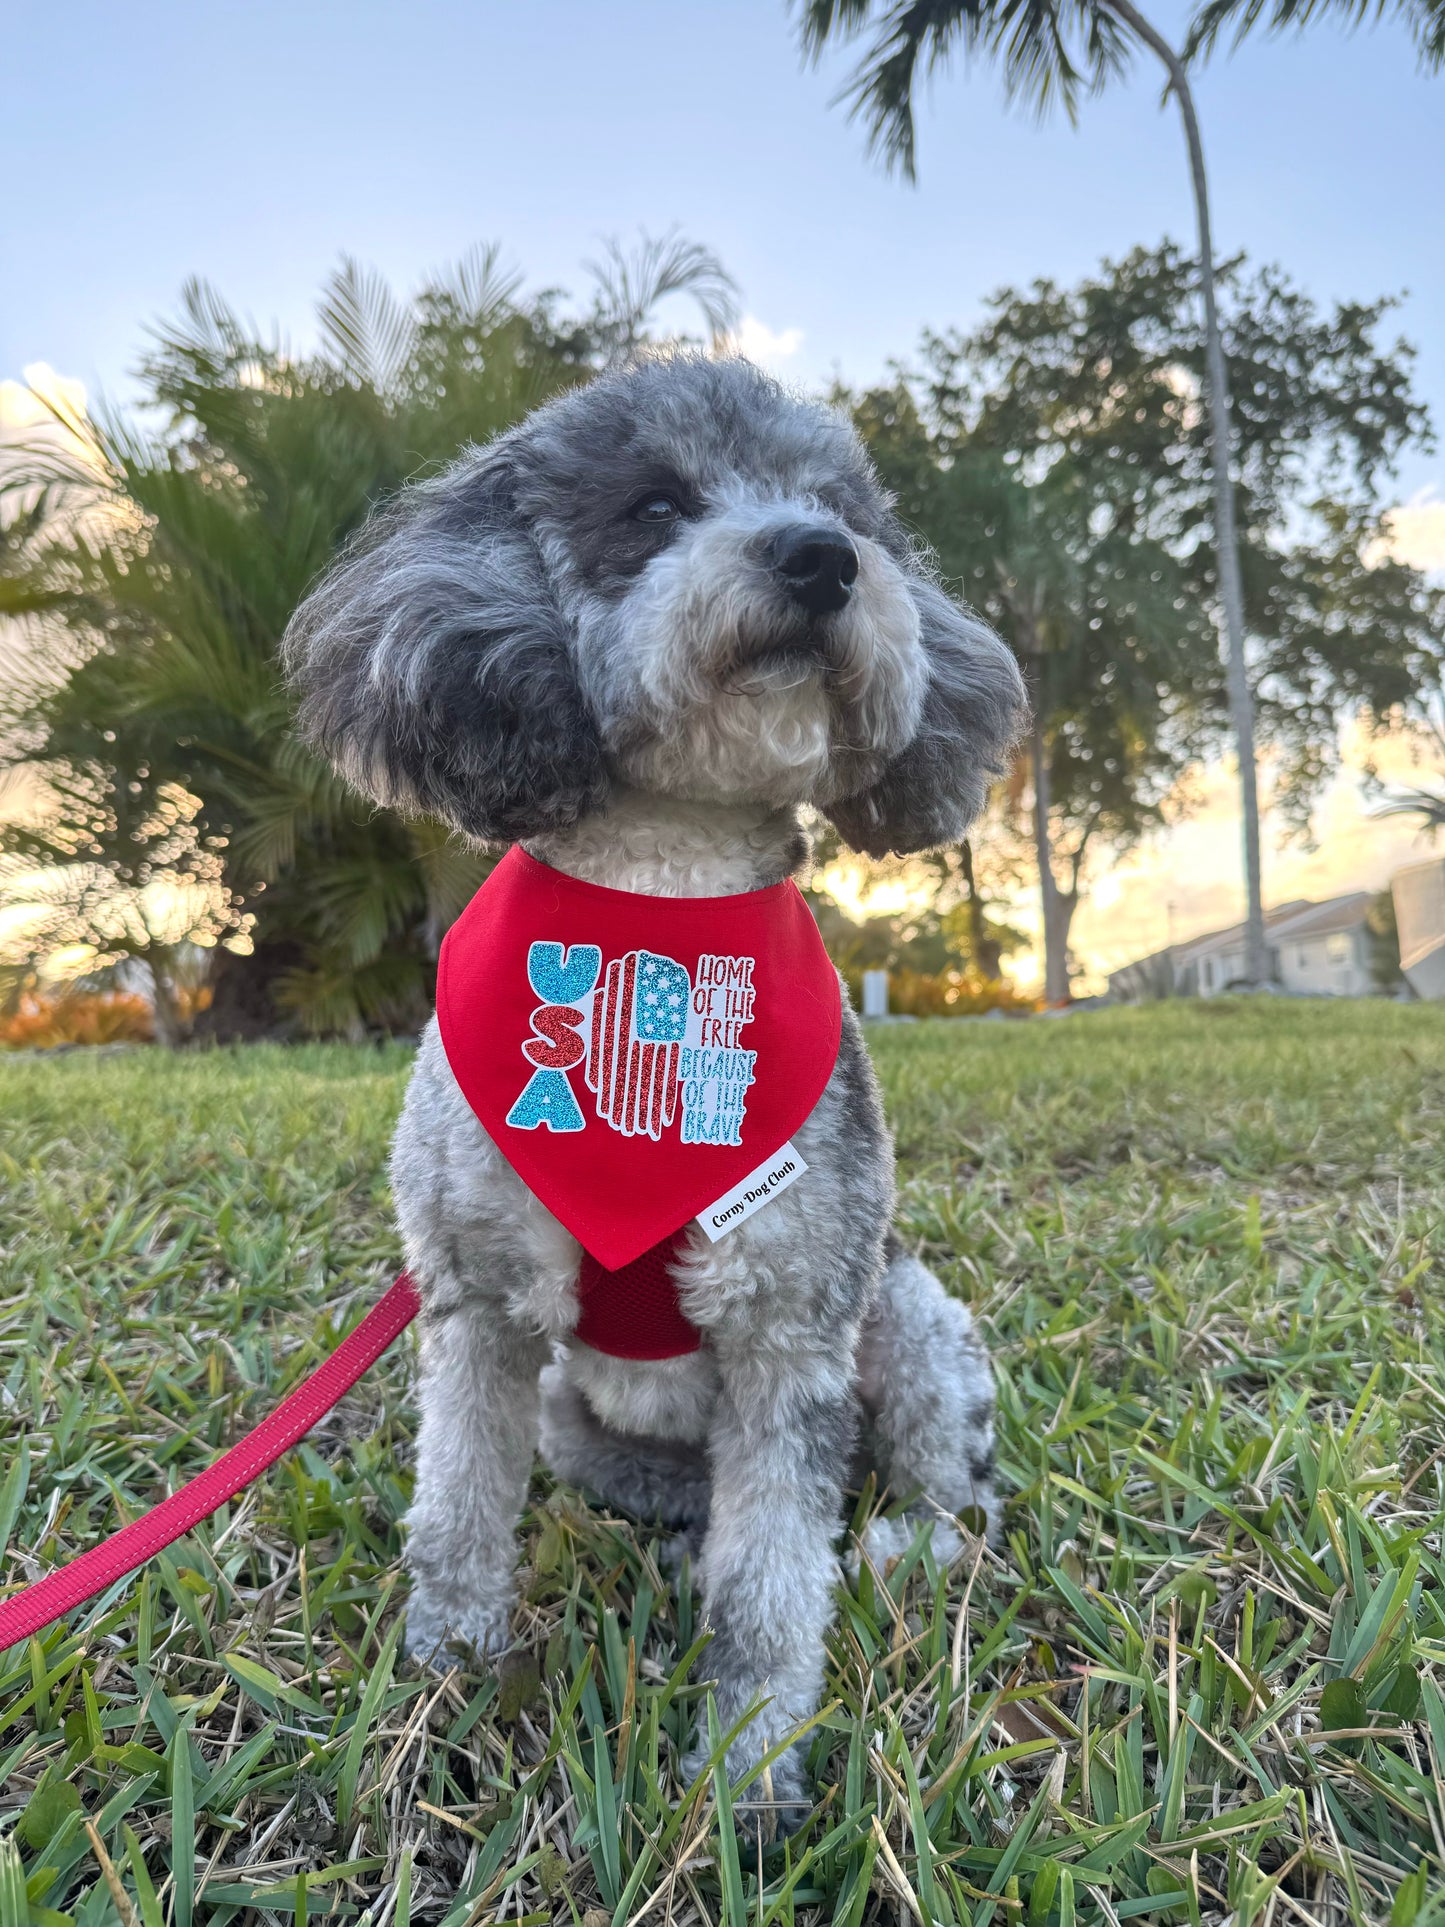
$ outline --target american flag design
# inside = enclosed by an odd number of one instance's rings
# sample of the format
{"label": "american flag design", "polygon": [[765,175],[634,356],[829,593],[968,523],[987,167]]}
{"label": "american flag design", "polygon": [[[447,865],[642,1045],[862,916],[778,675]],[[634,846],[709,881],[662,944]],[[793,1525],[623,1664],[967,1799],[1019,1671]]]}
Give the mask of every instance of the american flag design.
{"label": "american flag design", "polygon": [[585,1081],[595,1094],[597,1114],[625,1136],[645,1134],[656,1140],[674,1120],[678,1096],[680,1054],[687,1035],[692,986],[687,971],[672,959],[636,949],[609,963],[593,998]]}

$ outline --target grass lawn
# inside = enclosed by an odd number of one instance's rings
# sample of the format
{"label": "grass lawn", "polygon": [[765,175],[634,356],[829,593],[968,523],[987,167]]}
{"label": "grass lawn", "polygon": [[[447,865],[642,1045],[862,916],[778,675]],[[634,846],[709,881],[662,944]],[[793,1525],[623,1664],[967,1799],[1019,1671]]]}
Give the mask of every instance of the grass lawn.
{"label": "grass lawn", "polygon": [[[397,1654],[413,1410],[407,1340],[261,1485],[63,1628],[0,1657],[0,1927],[344,1917],[369,1922],[806,1922],[1445,1921],[1445,1319],[1445,1008],[1220,1002],[1014,1024],[922,1024],[872,1034],[902,1154],[902,1230],[982,1316],[999,1369],[1005,1544],[942,1575],[920,1553],[840,1594],[825,1712],[812,1736],[820,1805],[804,1832],[760,1861],[717,1816],[731,1796],[720,1775],[685,1796],[672,1767],[707,1694],[695,1599],[663,1577],[649,1534],[536,1477],[528,1517],[520,1645],[499,1674],[417,1675]],[[12,1585],[85,1547],[206,1463],[325,1353],[394,1275],[383,1153],[409,1066],[405,1051],[321,1047],[0,1061],[0,1536]]]}

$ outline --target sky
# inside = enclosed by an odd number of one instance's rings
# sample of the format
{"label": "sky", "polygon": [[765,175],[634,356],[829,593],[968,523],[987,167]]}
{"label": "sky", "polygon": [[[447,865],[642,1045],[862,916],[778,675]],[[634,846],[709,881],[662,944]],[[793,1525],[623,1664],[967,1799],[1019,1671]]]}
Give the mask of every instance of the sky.
{"label": "sky", "polygon": [[[402,290],[481,240],[496,240],[530,285],[583,291],[603,239],[677,228],[716,249],[743,289],[745,346],[795,382],[867,381],[913,350],[924,327],[969,326],[992,291],[1044,275],[1065,283],[1135,246],[1194,233],[1182,136],[1149,65],[1066,121],[1039,125],[1005,104],[993,73],[959,64],[931,83],[920,122],[919,185],[911,188],[867,157],[862,132],[833,101],[849,69],[847,53],[805,69],[785,0],[624,0],[608,8],[575,0],[286,0],[133,0],[132,4],[11,0],[0,25],[0,281],[0,420],[22,413],[26,371],[52,370],[90,396],[126,401],[148,323],[173,311],[187,276],[206,276],[243,312],[304,348],[318,282],[344,252],[379,268]],[[1279,262],[1318,300],[1404,295],[1396,325],[1418,347],[1417,388],[1445,427],[1445,77],[1422,78],[1404,31],[1317,28],[1307,37],[1254,41],[1205,67],[1197,80],[1219,252]],[[1238,853],[1228,772],[1208,771],[1194,820],[1096,882],[1075,938],[1096,972],[1168,937],[1189,934],[1238,913]],[[1319,851],[1282,851],[1266,823],[1267,899],[1383,883],[1394,864],[1426,854],[1403,832],[1370,819],[1350,777],[1322,800]],[[1399,547],[1419,564],[1445,567],[1445,453],[1412,453],[1394,483]],[[1169,0],[1152,17],[1177,36],[1185,9]]]}

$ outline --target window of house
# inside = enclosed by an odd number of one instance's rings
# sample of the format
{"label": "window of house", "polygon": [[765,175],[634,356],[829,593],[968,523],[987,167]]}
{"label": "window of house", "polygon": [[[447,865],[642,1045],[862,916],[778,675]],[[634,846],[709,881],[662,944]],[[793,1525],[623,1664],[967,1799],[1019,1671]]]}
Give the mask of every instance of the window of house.
{"label": "window of house", "polygon": [[1302,944],[1298,946],[1297,961],[1300,968],[1308,968],[1309,962],[1309,948]]}
{"label": "window of house", "polygon": [[1205,990],[1212,990],[1214,985],[1213,968],[1213,959],[1205,958],[1202,963],[1202,982]]}
{"label": "window of house", "polygon": [[1345,964],[1349,960],[1351,944],[1348,932],[1338,932],[1330,935],[1326,942],[1326,954],[1330,962],[1337,966]]}

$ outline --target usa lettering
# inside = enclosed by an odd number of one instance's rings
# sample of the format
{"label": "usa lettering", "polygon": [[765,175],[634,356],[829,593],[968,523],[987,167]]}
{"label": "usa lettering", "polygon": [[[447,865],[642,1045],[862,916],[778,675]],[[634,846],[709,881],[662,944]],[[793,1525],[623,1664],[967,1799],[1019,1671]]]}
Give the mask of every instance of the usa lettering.
{"label": "usa lettering", "polygon": [[565,955],[560,944],[536,942],[530,946],[527,964],[528,980],[533,993],[546,1000],[531,1016],[531,1036],[522,1043],[522,1055],[536,1067],[505,1121],[519,1130],[545,1127],[560,1134],[581,1131],[586,1122],[566,1073],[581,1063],[588,1052],[584,1036],[588,1014],[582,1000],[592,996],[601,968],[601,952],[597,946],[573,946]]}

